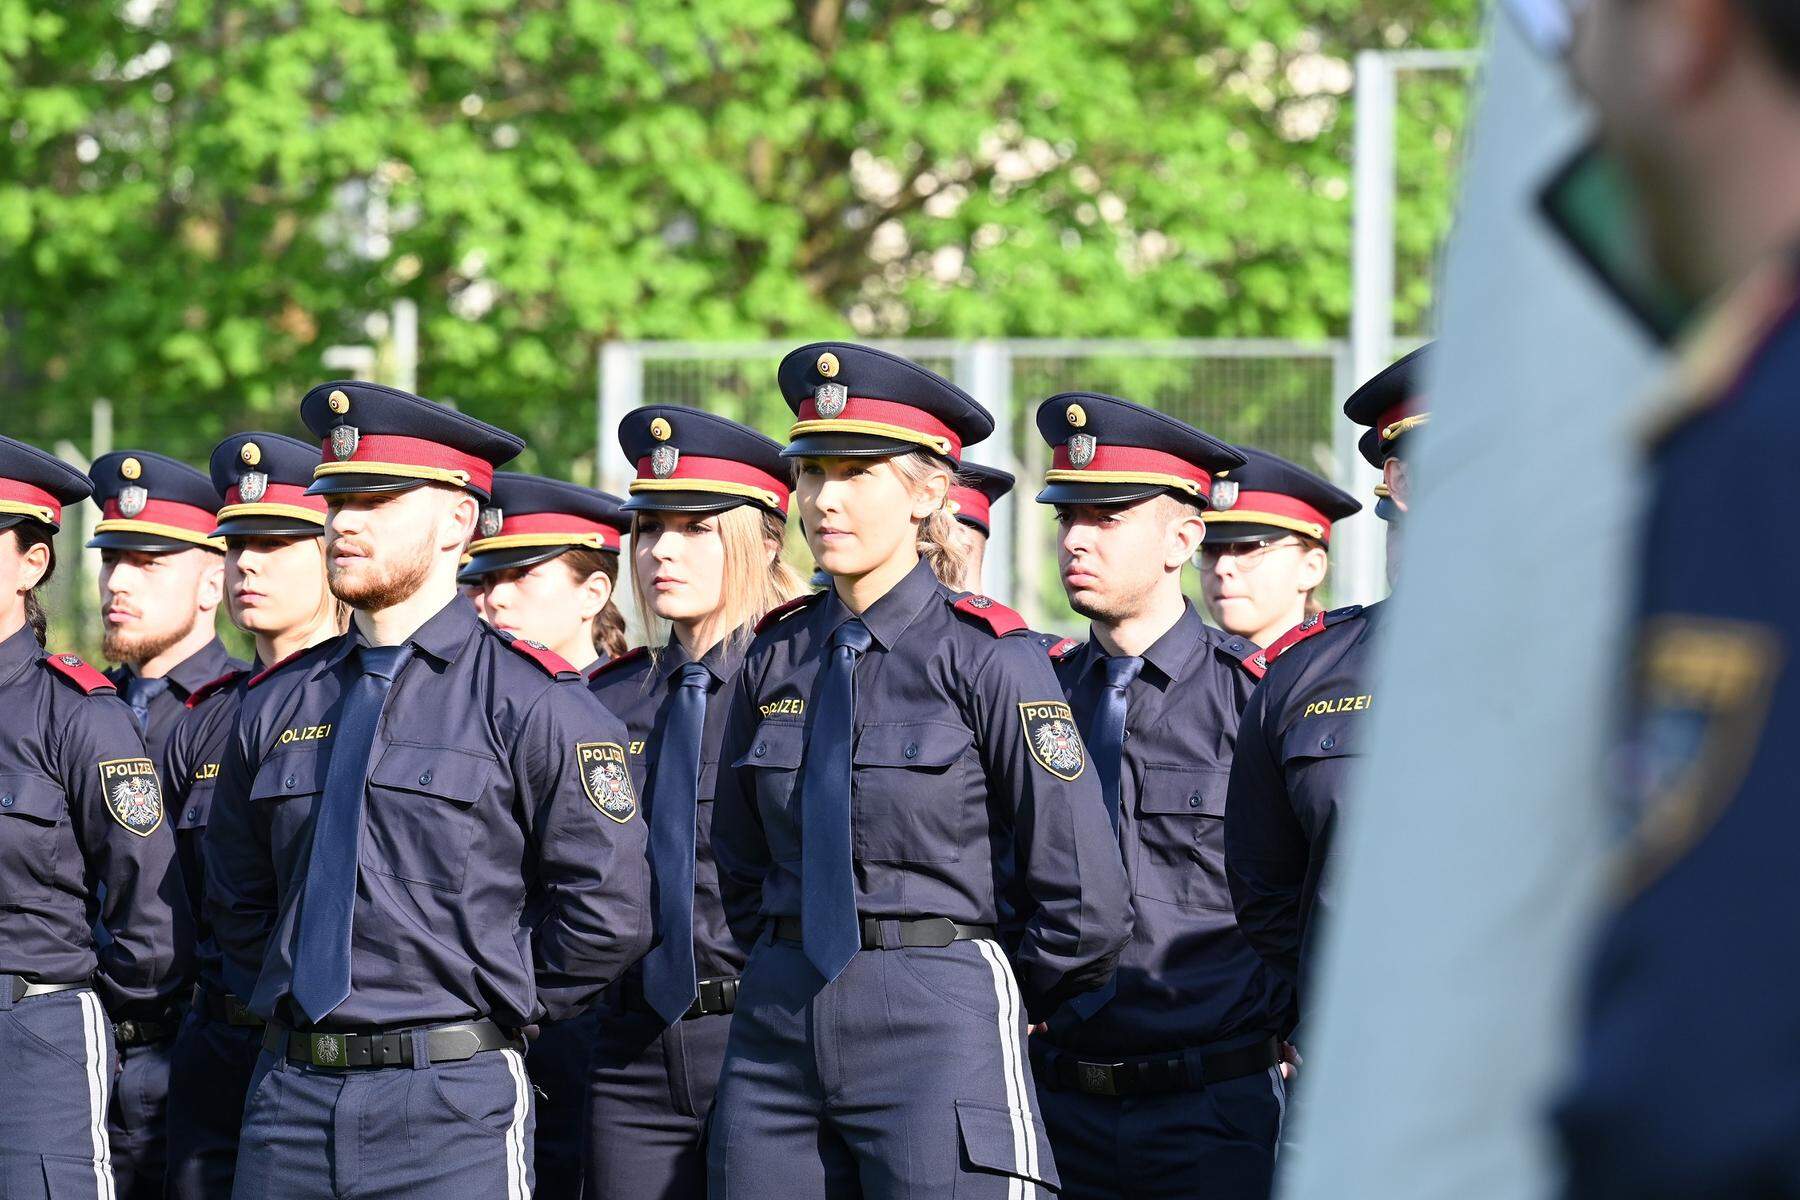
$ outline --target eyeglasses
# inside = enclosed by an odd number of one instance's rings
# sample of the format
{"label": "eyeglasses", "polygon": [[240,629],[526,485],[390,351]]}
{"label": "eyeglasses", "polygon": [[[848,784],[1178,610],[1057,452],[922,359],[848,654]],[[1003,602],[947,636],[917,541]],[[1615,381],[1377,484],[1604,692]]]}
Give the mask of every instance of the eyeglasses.
{"label": "eyeglasses", "polygon": [[1549,59],[1560,59],[1568,52],[1572,40],[1575,19],[1590,0],[1504,0],[1503,6],[1511,13],[1523,33],[1537,51]]}
{"label": "eyeglasses", "polygon": [[1215,567],[1222,558],[1231,557],[1240,571],[1252,571],[1262,564],[1273,550],[1285,547],[1299,548],[1302,543],[1290,537],[1278,537],[1270,540],[1225,542],[1216,544],[1203,544],[1199,555],[1203,566],[1209,569]]}

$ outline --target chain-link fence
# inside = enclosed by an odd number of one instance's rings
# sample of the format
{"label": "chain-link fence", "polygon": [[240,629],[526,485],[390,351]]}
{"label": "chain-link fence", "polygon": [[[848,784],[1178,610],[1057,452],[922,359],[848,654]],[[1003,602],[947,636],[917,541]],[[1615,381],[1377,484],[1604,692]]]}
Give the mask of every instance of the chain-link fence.
{"label": "chain-link fence", "polygon": [[[1180,418],[1226,440],[1261,447],[1316,471],[1365,498],[1374,476],[1356,454],[1354,432],[1340,414],[1350,384],[1347,348],[1340,342],[1220,341],[1068,341],[1023,339],[973,342],[918,341],[881,344],[957,381],[996,415],[996,434],[971,449],[970,458],[1011,470],[1022,480],[1010,502],[998,508],[987,560],[985,588],[1022,611],[1037,628],[1069,630],[1078,627],[1056,579],[1053,514],[1030,501],[1050,453],[1035,431],[1034,413],[1041,399],[1064,390],[1094,390],[1130,398]],[[618,451],[614,431],[623,414],[644,403],[670,403],[700,407],[781,436],[793,419],[774,386],[776,364],[792,343],[645,343],[614,343],[602,351],[599,426],[603,485],[620,492],[630,480],[630,468]],[[1334,537],[1333,602],[1371,600],[1381,592],[1382,533],[1371,515],[1345,522]],[[811,563],[796,537],[789,548],[803,567]]]}

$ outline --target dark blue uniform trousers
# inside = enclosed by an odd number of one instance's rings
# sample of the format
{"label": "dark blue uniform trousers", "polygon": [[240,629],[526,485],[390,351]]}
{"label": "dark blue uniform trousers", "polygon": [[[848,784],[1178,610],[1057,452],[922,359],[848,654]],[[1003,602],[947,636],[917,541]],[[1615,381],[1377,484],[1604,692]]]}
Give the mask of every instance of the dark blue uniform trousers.
{"label": "dark blue uniform trousers", "polygon": [[[837,979],[825,987],[797,944],[764,937],[744,969],[707,1150],[711,1200],[921,1200],[1049,1200],[1058,1181],[1027,1061],[1023,1005],[1010,966],[994,941],[965,941],[940,949],[888,949],[859,951]],[[898,930],[883,923],[884,940],[898,946]]]}
{"label": "dark blue uniform trousers", "polygon": [[582,1193],[582,1166],[585,1141],[584,1114],[589,1063],[600,1021],[600,1012],[591,1008],[572,1018],[543,1024],[525,1056],[528,1075],[537,1092],[535,1155],[537,1194],[547,1200],[579,1200]]}
{"label": "dark blue uniform trousers", "polygon": [[177,1036],[170,1076],[168,1134],[167,1195],[173,1200],[230,1200],[244,1104],[261,1049],[262,1027],[235,1026],[195,1010],[188,1014]]}
{"label": "dark blue uniform trousers", "polygon": [[9,977],[8,986],[0,989],[0,1082],[6,1105],[5,1119],[0,1121],[0,1195],[9,1200],[114,1200],[115,1190],[104,1120],[115,1066],[111,1026],[95,993],[83,989],[12,1001]]}
{"label": "dark blue uniform trousers", "polygon": [[118,1200],[162,1200],[164,1193],[169,1076],[174,1042],[173,1037],[160,1042],[127,1047],[119,1052],[120,1067],[115,1080],[107,1120]]}
{"label": "dark blue uniform trousers", "polygon": [[1286,1100],[1285,1085],[1277,1068],[1205,1086],[1195,1091],[1117,1098],[1053,1089],[1046,1080],[1039,1093],[1062,1176],[1064,1200],[1263,1200],[1271,1194],[1276,1153]]}
{"label": "dark blue uniform trousers", "polygon": [[419,1065],[336,1071],[295,1064],[266,1050],[260,1055],[245,1108],[233,1198],[244,1200],[526,1200],[532,1195],[533,1104],[522,1053],[509,1049],[487,1051],[461,1062],[427,1064],[423,1034],[413,1038]]}
{"label": "dark blue uniform trousers", "polygon": [[659,1018],[648,1014],[622,1013],[603,1019],[588,1079],[586,1200],[702,1200],[706,1195],[705,1131],[718,1083],[732,1019],[728,1014],[697,1017],[664,1029]]}

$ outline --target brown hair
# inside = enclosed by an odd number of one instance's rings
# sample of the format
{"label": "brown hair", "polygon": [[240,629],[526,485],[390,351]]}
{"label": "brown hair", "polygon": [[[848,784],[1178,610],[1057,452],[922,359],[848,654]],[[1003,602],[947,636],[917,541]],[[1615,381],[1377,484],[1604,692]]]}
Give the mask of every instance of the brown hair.
{"label": "brown hair", "polygon": [[21,554],[40,544],[45,545],[49,555],[48,565],[43,575],[32,589],[27,590],[24,597],[26,619],[41,649],[47,646],[48,616],[38,595],[38,590],[51,582],[56,566],[54,531],[47,526],[32,520],[25,520],[12,527]]}
{"label": "brown hair", "polygon": [[615,587],[603,608],[593,619],[592,637],[596,647],[609,658],[620,658],[630,649],[623,615],[615,602],[617,577],[619,572],[618,553],[590,547],[575,547],[559,555],[560,559],[571,571],[577,580],[583,580],[597,572],[607,578]]}

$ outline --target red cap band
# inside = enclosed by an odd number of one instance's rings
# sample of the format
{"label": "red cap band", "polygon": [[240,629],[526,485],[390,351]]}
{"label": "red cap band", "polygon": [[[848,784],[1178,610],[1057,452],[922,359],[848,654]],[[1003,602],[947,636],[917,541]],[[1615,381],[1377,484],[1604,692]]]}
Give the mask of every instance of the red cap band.
{"label": "red cap band", "polygon": [[667,477],[659,477],[653,472],[651,456],[640,458],[635,465],[638,482],[663,483],[673,480],[693,482],[695,491],[708,491],[706,484],[711,480],[769,492],[778,498],[777,507],[785,514],[789,505],[790,489],[786,480],[736,460],[683,454],[678,457],[674,469]]}
{"label": "red cap band", "polygon": [[258,504],[281,505],[306,508],[321,515],[327,514],[327,507],[324,496],[307,496],[305,486],[272,482],[266,485],[263,495],[254,502],[243,500],[241,490],[241,483],[230,486],[224,494],[224,507],[254,503]]}
{"label": "red cap band", "polygon": [[1247,524],[1257,524],[1256,514],[1266,514],[1321,527],[1320,541],[1328,541],[1332,522],[1323,512],[1289,495],[1273,492],[1241,491],[1231,509],[1215,510],[1208,518],[1223,522],[1240,520]]}
{"label": "red cap band", "polygon": [[1372,427],[1379,433],[1392,425],[1414,415],[1416,411],[1414,398],[1410,397],[1384,411]]}
{"label": "red cap band", "polygon": [[43,507],[50,511],[53,524],[60,524],[62,509],[60,502],[51,493],[21,481],[0,478],[0,501]]}
{"label": "red cap band", "polygon": [[421,468],[437,471],[459,471],[467,476],[469,486],[491,494],[494,466],[484,459],[462,453],[448,446],[425,439],[397,435],[365,434],[360,437],[356,448],[347,460],[338,458],[328,437],[322,443],[323,462],[355,462]]}
{"label": "red cap band", "polygon": [[104,501],[102,509],[103,519],[133,521],[158,524],[193,532],[209,538],[217,522],[214,512],[197,506],[170,501],[152,499],[147,501],[142,511],[127,517],[121,510],[117,497]]}
{"label": "red cap band", "polygon": [[958,519],[975,522],[985,527],[990,525],[991,515],[991,503],[986,494],[978,489],[957,486],[950,489],[949,498],[957,507],[955,515]]}
{"label": "red cap band", "polygon": [[1093,457],[1086,465],[1077,468],[1071,461],[1067,443],[1054,447],[1053,469],[1071,471],[1151,473],[1177,477],[1196,483],[1202,495],[1211,496],[1212,477],[1199,467],[1177,456],[1148,448],[1100,445],[1096,447]]}
{"label": "red cap band", "polygon": [[[797,411],[797,421],[868,422],[895,426],[948,441],[952,457],[960,459],[963,447],[960,438],[955,431],[922,409],[898,402],[856,397],[848,398],[842,411],[828,419],[818,413],[815,398],[809,397],[801,401]],[[850,429],[845,432],[855,433],[860,431]]]}
{"label": "red cap band", "polygon": [[617,529],[607,524],[571,514],[546,512],[506,516],[496,537],[529,536],[553,536],[568,535],[572,538],[599,535],[604,549],[619,550],[622,537]]}

